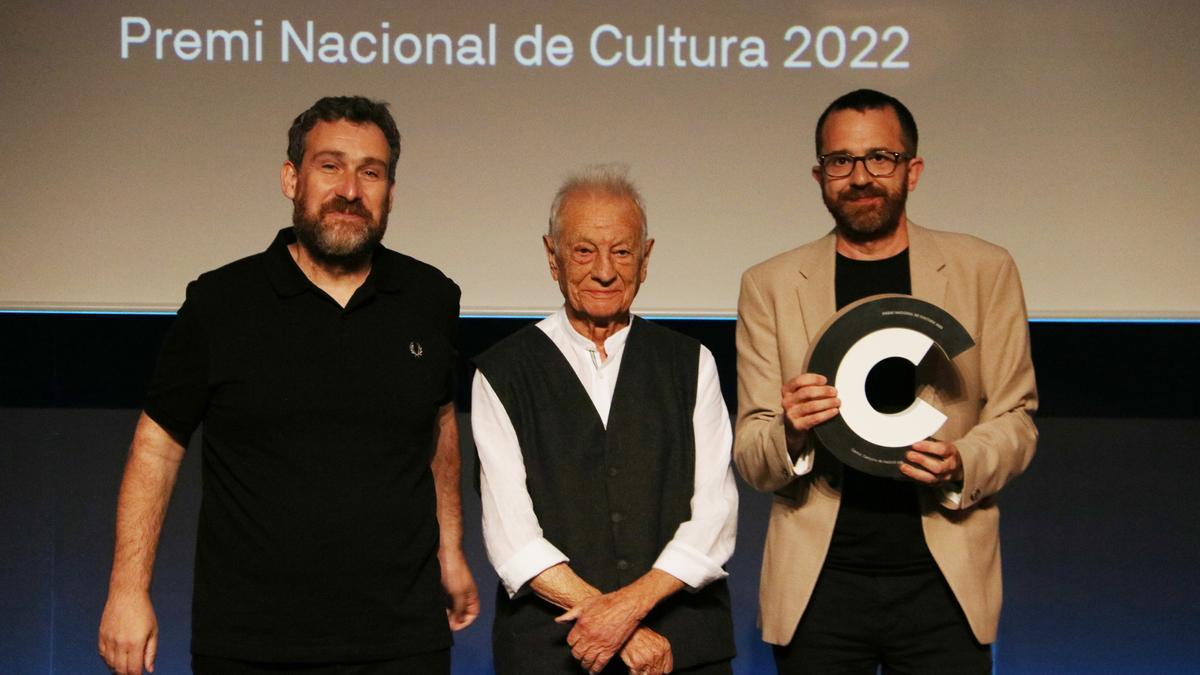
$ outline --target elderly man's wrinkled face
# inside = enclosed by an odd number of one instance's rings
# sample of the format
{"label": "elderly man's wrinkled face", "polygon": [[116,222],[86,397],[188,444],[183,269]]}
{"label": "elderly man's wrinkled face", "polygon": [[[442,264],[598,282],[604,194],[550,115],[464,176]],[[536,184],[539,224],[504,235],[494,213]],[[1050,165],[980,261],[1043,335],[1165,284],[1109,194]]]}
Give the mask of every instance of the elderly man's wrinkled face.
{"label": "elderly man's wrinkled face", "polygon": [[557,243],[547,235],[545,243],[552,276],[558,283],[565,299],[568,316],[577,327],[622,324],[629,321],[629,310],[641,284],[645,280],[653,241],[644,239],[638,206],[627,198],[601,194],[570,195],[562,205]]}

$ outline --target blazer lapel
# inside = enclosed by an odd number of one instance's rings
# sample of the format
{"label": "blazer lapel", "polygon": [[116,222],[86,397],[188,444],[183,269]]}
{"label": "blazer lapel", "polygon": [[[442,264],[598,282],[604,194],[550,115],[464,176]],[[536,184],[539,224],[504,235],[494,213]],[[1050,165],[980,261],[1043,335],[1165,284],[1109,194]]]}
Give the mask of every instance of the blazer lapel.
{"label": "blazer lapel", "polygon": [[909,221],[908,225],[910,269],[912,290],[912,296],[931,303],[939,307],[944,307],[947,281],[943,273],[945,262],[941,252],[936,243],[935,238],[929,231]]}
{"label": "blazer lapel", "polygon": [[803,257],[799,260],[797,294],[805,329],[809,343],[813,342],[830,317],[836,312],[836,297],[834,292],[836,251],[836,240],[834,234],[830,233],[803,251]]}

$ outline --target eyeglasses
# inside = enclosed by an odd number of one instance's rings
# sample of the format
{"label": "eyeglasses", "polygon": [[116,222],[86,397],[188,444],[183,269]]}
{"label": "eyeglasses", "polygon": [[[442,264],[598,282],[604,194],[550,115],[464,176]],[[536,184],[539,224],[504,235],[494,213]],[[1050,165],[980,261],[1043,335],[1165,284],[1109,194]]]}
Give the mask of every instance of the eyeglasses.
{"label": "eyeglasses", "polygon": [[856,156],[845,153],[834,153],[823,155],[818,155],[818,160],[824,174],[830,178],[841,178],[849,176],[853,172],[856,162],[861,161],[869,174],[874,177],[888,177],[892,175],[901,161],[912,158],[909,154],[880,150],[874,150],[862,156]]}

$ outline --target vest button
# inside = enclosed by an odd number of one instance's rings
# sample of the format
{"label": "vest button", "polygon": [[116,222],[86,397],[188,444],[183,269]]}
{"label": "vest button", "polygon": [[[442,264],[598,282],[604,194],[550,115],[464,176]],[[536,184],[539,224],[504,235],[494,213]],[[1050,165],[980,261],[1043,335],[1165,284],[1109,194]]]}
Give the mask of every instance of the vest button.
{"label": "vest button", "polygon": [[612,512],[610,516],[612,523],[620,523],[623,519],[623,515],[619,512]]}
{"label": "vest button", "polygon": [[617,568],[620,570],[625,570],[629,568],[629,564],[627,560],[623,559],[619,559],[616,564]]}
{"label": "vest button", "polygon": [[609,467],[607,470],[607,475],[610,477],[616,477],[620,471],[615,467]]}

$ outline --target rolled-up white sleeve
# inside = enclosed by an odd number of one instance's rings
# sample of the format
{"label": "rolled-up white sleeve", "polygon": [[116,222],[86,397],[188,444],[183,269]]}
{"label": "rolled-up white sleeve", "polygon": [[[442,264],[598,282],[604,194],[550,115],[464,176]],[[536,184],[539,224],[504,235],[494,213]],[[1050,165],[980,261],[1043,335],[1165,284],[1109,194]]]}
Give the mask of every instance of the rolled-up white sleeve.
{"label": "rolled-up white sleeve", "polygon": [[738,495],[731,464],[732,433],[729,414],[723,399],[715,362],[708,348],[700,347],[696,403],[693,415],[695,446],[694,488],[691,503],[691,518],[679,525],[674,536],[657,558],[654,567],[672,575],[694,590],[728,575],[723,566],[733,554],[736,537]]}
{"label": "rolled-up white sleeve", "polygon": [[517,434],[505,409],[483,374],[477,371],[473,380],[471,424],[480,463],[482,526],[487,555],[511,598],[535,576],[552,566],[569,559],[543,536],[526,484],[526,474]]}

